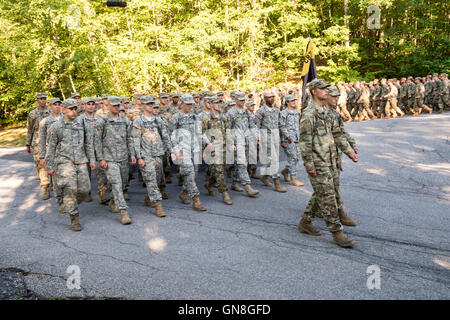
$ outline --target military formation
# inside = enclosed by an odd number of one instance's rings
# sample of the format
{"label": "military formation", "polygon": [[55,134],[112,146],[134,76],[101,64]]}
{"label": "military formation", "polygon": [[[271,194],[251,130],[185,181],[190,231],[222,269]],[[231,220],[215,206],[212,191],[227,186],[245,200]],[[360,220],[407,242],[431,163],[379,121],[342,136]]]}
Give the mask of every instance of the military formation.
{"label": "military formation", "polygon": [[[262,93],[233,90],[227,93],[206,91],[189,93],[134,94],[132,99],[105,94],[100,97],[82,97],[78,92],[63,101],[58,98],[47,99],[47,93],[38,93],[36,107],[28,116],[27,152],[33,153],[36,176],[40,181],[43,200],[49,200],[53,191],[60,213],[69,215],[71,230],[81,231],[78,206],[82,201],[91,202],[91,179],[95,173],[100,203],[108,206],[111,212],[120,214],[120,222],[125,225],[132,223],[127,202],[130,198],[128,191],[130,181],[137,178],[146,189],[145,204],[153,209],[157,217],[164,217],[163,200],[168,199],[166,184],[170,184],[175,172],[180,187],[179,200],[197,211],[208,210],[201,202],[197,179],[200,171],[205,173],[205,191],[213,198],[217,189],[225,205],[233,205],[230,190],[243,193],[250,198],[256,198],[260,192],[253,187],[254,179],[277,192],[287,192],[280,179],[292,186],[299,187],[304,185],[297,177],[298,164],[301,158],[314,191],[298,225],[299,231],[315,236],[322,234],[311,224],[316,216],[322,218],[333,235],[333,242],[342,247],[351,247],[356,243],[343,233],[343,225],[356,226],[356,222],[345,214],[339,185],[342,152],[356,163],[358,150],[355,141],[344,128],[344,121],[359,121],[367,118],[403,116],[409,112],[416,116],[423,110],[440,112],[449,105],[448,77],[444,74],[439,77],[402,79],[400,83],[395,79],[349,84],[328,84],[322,79],[313,80],[308,86],[307,99],[302,103],[298,91],[292,90],[284,94],[276,90],[266,90]],[[283,168],[279,167],[280,150],[286,154],[288,164]],[[232,181],[228,189],[227,178]]]}

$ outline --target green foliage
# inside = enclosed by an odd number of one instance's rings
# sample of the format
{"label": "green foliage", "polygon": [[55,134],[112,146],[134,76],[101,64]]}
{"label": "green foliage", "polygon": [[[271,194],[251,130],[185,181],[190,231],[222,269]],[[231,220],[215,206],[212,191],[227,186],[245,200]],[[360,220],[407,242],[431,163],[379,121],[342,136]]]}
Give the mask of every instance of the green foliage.
{"label": "green foliage", "polygon": [[[66,97],[75,90],[81,92],[83,96],[98,95],[107,92],[129,96],[136,91],[150,92],[182,90],[225,89],[263,89],[268,87],[298,83],[307,42],[310,37],[314,43],[319,76],[329,81],[365,79],[409,75],[424,75],[431,72],[448,72],[450,68],[448,28],[448,3],[425,0],[348,0],[348,11],[345,15],[344,1],[300,0],[129,0],[127,8],[107,8],[103,2],[82,0],[1,0],[0,5],[0,119],[23,120],[34,105],[36,91],[47,91],[51,96]],[[381,10],[381,30],[368,30],[366,25],[368,17],[367,8],[371,5],[378,5]]]}

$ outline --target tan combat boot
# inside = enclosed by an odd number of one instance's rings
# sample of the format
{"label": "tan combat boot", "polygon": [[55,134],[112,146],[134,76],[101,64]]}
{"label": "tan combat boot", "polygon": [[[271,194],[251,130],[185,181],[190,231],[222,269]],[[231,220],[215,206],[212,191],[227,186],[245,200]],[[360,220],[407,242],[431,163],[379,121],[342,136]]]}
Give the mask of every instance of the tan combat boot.
{"label": "tan combat boot", "polygon": [[288,172],[287,168],[284,168],[281,172],[282,176],[283,175],[285,182],[290,182],[291,180],[289,176],[289,172]]}
{"label": "tan combat boot", "polygon": [[333,233],[333,242],[338,245],[345,248],[350,247],[352,247],[356,242],[347,237],[342,231],[338,231]]}
{"label": "tan combat boot", "polygon": [[166,215],[166,214],[162,207],[161,201],[156,201],[154,206],[156,210],[157,211],[155,213],[157,217],[165,217]]}
{"label": "tan combat boot", "polygon": [[275,187],[275,191],[285,193],[283,192],[287,192],[287,189],[282,186],[280,182],[279,178],[273,178],[274,183]]}
{"label": "tan combat boot", "polygon": [[298,230],[302,231],[301,232],[309,234],[309,235],[318,236],[322,235],[322,233],[317,229],[313,226],[311,222],[307,222],[306,220],[302,218],[299,223],[298,226]]}
{"label": "tan combat boot", "polygon": [[81,231],[82,229],[81,225],[79,221],[79,215],[78,213],[74,215],[70,215],[71,224],[70,225],[71,230],[76,231]]}
{"label": "tan combat boot", "polygon": [[341,224],[347,226],[356,226],[356,222],[346,215],[343,209],[341,207],[339,210],[338,208],[338,213],[340,220]]}
{"label": "tan combat boot", "polygon": [[269,176],[267,175],[263,175],[261,178],[261,180],[264,184],[266,186],[271,187],[273,186],[271,182],[269,180]]}
{"label": "tan combat boot", "polygon": [[297,174],[292,174],[291,177],[291,181],[290,185],[295,186],[302,186],[305,184],[297,180],[296,175]]}
{"label": "tan combat boot", "polygon": [[45,200],[49,200],[50,198],[49,186],[47,185],[46,185],[42,187],[42,199]]}
{"label": "tan combat boot", "polygon": [[237,181],[233,181],[231,186],[231,190],[233,190],[238,192],[242,192],[244,190],[239,186]]}
{"label": "tan combat boot", "polygon": [[261,176],[258,175],[257,170],[258,169],[254,169],[252,170],[251,171],[251,178],[256,179],[261,179]]}
{"label": "tan combat boot", "polygon": [[190,202],[187,197],[187,193],[186,190],[182,190],[179,195],[179,197],[183,204],[190,204]]}
{"label": "tan combat boot", "polygon": [[58,205],[58,209],[59,213],[64,214],[65,214],[64,206],[63,202],[60,202]]}
{"label": "tan combat boot", "polygon": [[230,197],[227,191],[226,191],[222,193],[223,202],[228,205],[232,205],[232,202]]}
{"label": "tan combat boot", "polygon": [[155,206],[155,203],[150,200],[147,194],[144,199],[144,203],[148,206],[152,208],[156,207]]}
{"label": "tan combat boot", "polygon": [[209,183],[205,183],[204,186],[207,189],[208,193],[209,196],[214,196],[215,194],[215,193],[212,186]]}
{"label": "tan combat boot", "polygon": [[109,207],[112,213],[119,213],[119,210],[116,208],[115,203],[113,199],[111,199],[109,203]]}
{"label": "tan combat boot", "polygon": [[120,211],[120,222],[124,225],[131,224],[131,220],[127,212],[127,210],[123,209],[121,210]]}
{"label": "tan combat boot", "polygon": [[201,211],[206,211],[206,209],[200,201],[199,196],[197,195],[193,197],[193,203],[192,207],[194,210]]}
{"label": "tan combat boot", "polygon": [[111,200],[110,197],[107,196],[107,190],[105,189],[106,190],[99,191],[100,202],[101,204],[105,204],[109,201]]}
{"label": "tan combat boot", "polygon": [[244,186],[246,193],[246,195],[249,197],[253,197],[258,194],[259,194],[259,191],[254,189],[253,190],[250,184],[248,184],[244,185]]}
{"label": "tan combat boot", "polygon": [[128,192],[129,191],[123,191],[124,200],[129,201],[127,200],[131,200],[130,199]]}
{"label": "tan combat boot", "polygon": [[165,187],[160,187],[160,191],[162,198],[163,199],[167,199],[169,198],[166,191]]}

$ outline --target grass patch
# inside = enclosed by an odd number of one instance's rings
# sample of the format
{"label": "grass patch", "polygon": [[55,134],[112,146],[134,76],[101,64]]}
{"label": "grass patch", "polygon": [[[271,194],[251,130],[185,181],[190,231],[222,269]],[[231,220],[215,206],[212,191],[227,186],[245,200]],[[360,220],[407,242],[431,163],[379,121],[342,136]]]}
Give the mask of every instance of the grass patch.
{"label": "grass patch", "polygon": [[25,146],[26,144],[27,132],[27,128],[24,126],[17,126],[13,127],[4,127],[0,128],[0,147],[15,146]]}

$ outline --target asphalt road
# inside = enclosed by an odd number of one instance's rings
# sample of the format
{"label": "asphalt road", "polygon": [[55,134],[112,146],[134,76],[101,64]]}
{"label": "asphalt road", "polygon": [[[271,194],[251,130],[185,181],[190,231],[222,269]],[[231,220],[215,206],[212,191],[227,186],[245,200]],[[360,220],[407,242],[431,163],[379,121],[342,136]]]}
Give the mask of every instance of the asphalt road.
{"label": "asphalt road", "polygon": [[[209,198],[200,177],[198,184],[207,212],[196,212],[178,200],[179,187],[172,182],[168,189],[170,199],[162,202],[168,217],[158,218],[143,202],[145,190],[136,179],[131,182],[129,210],[133,223],[127,226],[120,225],[119,215],[110,213],[107,207],[98,204],[98,195],[94,192],[94,202],[80,204],[80,218],[84,231],[76,233],[69,230],[69,218],[58,213],[54,199],[41,201],[39,182],[33,179],[34,172],[31,155],[26,154],[24,148],[0,148],[0,268],[8,271],[0,287],[19,281],[8,277],[16,270],[22,270],[20,282],[37,295],[48,297],[111,297],[137,299],[450,299],[450,113],[443,114],[346,124],[348,131],[356,138],[360,151],[360,161],[356,164],[345,158],[341,186],[346,212],[359,223],[357,227],[345,227],[344,231],[358,243],[351,249],[341,248],[332,243],[332,236],[319,218],[313,223],[324,232],[321,237],[313,237],[299,232],[296,228],[302,211],[306,206],[312,190],[301,163],[298,178],[307,184],[299,188],[287,186],[288,192],[281,195],[255,181],[253,185],[262,192],[257,199],[246,198],[242,193],[230,192],[234,204],[230,207],[223,204],[219,195]],[[68,289],[66,279],[72,275],[66,271],[71,264],[80,267],[80,289]],[[368,289],[367,282],[374,284],[372,270],[379,267],[379,288]]]}

